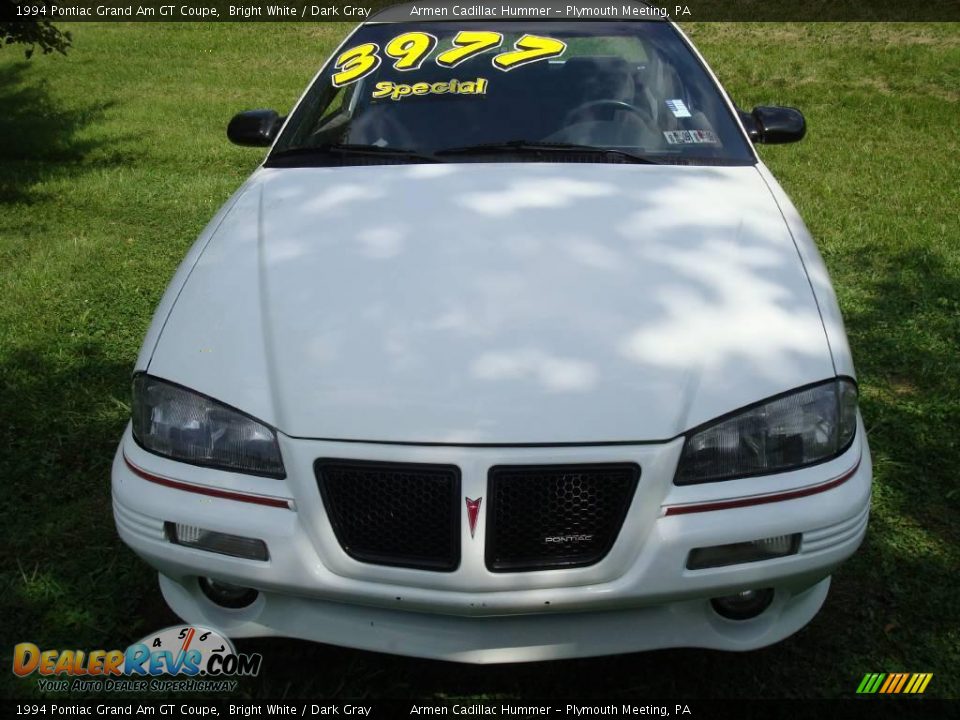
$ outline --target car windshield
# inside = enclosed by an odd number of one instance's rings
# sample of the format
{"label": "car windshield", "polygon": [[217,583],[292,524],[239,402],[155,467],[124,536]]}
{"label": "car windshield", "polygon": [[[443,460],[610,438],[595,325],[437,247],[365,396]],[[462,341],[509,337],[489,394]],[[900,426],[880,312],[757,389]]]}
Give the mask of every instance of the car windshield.
{"label": "car windshield", "polygon": [[756,159],[720,89],[677,31],[666,22],[419,22],[363,25],[342,47],[312,85],[278,139],[266,164],[274,166],[458,161],[629,162],[701,164],[753,164]]}

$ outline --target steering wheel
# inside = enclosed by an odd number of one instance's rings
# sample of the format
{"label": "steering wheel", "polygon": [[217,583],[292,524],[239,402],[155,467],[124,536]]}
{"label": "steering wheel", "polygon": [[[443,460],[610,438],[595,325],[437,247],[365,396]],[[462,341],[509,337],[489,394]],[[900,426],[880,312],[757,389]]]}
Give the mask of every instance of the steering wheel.
{"label": "steering wheel", "polygon": [[633,114],[646,124],[653,124],[653,118],[651,113],[647,110],[634,105],[625,101],[612,99],[602,99],[585,102],[568,112],[564,119],[564,124],[572,124],[584,115],[591,114],[593,110],[600,108],[609,108],[611,111],[611,119],[617,111],[625,111]]}

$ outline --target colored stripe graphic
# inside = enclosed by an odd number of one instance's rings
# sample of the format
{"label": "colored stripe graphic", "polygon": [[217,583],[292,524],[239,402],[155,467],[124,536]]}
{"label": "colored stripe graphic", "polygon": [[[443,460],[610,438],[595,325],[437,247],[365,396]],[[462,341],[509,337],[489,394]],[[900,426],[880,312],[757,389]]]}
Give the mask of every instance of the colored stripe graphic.
{"label": "colored stripe graphic", "polygon": [[890,674],[885,681],[881,687],[879,691],[882,694],[886,694],[890,688],[891,684],[897,676],[896,674]]}
{"label": "colored stripe graphic", "polygon": [[859,694],[920,694],[924,692],[932,677],[932,673],[866,673],[855,691]]}
{"label": "colored stripe graphic", "polygon": [[857,690],[857,693],[862,694],[874,694],[879,688],[880,684],[886,676],[884,673],[867,673],[862,680],[860,685]]}
{"label": "colored stripe graphic", "polygon": [[909,674],[905,673],[897,673],[899,674],[894,674],[894,678],[887,692],[891,694],[899,693],[902,683],[905,681]]}

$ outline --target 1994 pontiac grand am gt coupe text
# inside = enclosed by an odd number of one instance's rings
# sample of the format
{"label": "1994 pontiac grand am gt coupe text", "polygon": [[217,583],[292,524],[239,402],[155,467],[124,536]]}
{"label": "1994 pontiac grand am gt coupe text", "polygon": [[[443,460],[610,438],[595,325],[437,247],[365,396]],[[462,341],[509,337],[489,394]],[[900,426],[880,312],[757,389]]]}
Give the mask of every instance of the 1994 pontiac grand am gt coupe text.
{"label": "1994 pontiac grand am gt coupe text", "polygon": [[220,211],[189,252],[160,304],[135,367],[132,420],[115,457],[112,480],[116,524],[123,540],[159,571],[162,593],[177,615],[237,637],[280,635],[401,654],[473,662],[525,661],[680,646],[746,650],[778,642],[810,622],[825,600],[832,572],[860,545],[869,513],[871,466],[848,343],[825,266],[793,205],[759,159],[752,144],[797,141],[805,132],[803,116],[788,107],[738,111],[681,31],[668,20],[411,20],[409,5],[384,11],[356,29],[334,53],[286,120],[265,109],[237,115],[227,132],[236,143],[272,146],[265,161]]}

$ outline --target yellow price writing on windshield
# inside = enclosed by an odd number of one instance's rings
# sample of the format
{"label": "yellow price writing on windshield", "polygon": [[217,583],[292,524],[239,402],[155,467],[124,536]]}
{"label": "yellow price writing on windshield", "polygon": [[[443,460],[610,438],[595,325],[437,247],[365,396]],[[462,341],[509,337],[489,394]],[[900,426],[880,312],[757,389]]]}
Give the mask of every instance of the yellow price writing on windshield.
{"label": "yellow price writing on windshield", "polygon": [[409,32],[398,36],[391,40],[385,47],[384,51],[386,55],[397,60],[393,65],[396,70],[407,71],[419,69],[423,62],[437,44],[438,40],[435,36],[421,32]]}
{"label": "yellow price writing on windshield", "polygon": [[446,51],[437,56],[436,60],[437,64],[443,67],[452,68],[469,59],[487,50],[498,47],[502,44],[503,38],[501,33],[486,31],[460,31],[453,40],[454,48]]}
{"label": "yellow price writing on windshield", "polygon": [[[505,72],[539,61],[560,56],[568,49],[564,42],[552,38],[526,34],[516,41],[513,49],[496,55],[492,59],[493,67]],[[438,38],[426,32],[407,32],[394,37],[384,46],[383,54],[395,61],[392,68],[403,72],[418,70],[438,45]],[[501,47],[504,39],[501,33],[490,31],[460,31],[451,41],[452,47],[439,53],[435,59],[436,65],[446,68],[452,68],[487,51]],[[373,73],[381,64],[380,49],[376,43],[363,43],[345,51],[336,58],[332,80],[334,86],[341,87],[355,82]]]}
{"label": "yellow price writing on windshield", "polygon": [[373,43],[366,43],[354,47],[340,54],[335,63],[334,67],[339,71],[332,75],[332,83],[336,88],[352,83],[373,72],[380,65],[381,59],[378,53],[379,47]]}
{"label": "yellow price writing on windshield", "polygon": [[534,62],[560,56],[566,49],[566,44],[556,39],[531,35],[525,35],[515,42],[515,51],[500,54],[493,58],[493,65],[499,69],[506,71]]}

